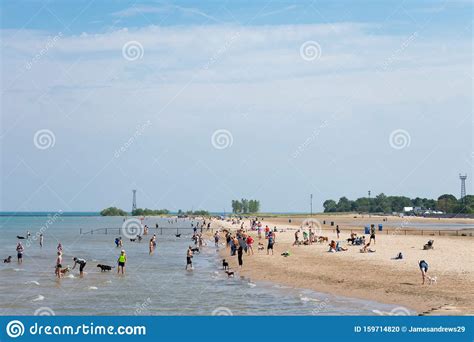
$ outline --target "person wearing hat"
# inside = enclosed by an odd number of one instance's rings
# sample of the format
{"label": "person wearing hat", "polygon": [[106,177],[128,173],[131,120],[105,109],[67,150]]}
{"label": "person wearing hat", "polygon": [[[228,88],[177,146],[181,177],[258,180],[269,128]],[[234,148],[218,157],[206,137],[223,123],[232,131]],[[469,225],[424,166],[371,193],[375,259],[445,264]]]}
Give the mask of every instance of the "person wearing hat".
{"label": "person wearing hat", "polygon": [[125,264],[127,260],[127,257],[125,253],[125,249],[124,251],[122,248],[121,253],[118,259],[118,266],[117,271],[118,275],[121,271],[122,274],[124,274],[125,268]]}

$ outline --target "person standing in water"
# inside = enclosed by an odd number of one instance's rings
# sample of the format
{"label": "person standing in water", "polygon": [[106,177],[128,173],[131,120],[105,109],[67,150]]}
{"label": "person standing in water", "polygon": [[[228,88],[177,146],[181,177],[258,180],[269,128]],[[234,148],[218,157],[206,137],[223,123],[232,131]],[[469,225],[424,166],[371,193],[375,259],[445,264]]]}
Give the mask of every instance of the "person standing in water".
{"label": "person standing in water", "polygon": [[62,259],[62,254],[59,250],[57,253],[56,265],[55,270],[55,275],[58,277],[56,278],[61,278]]}
{"label": "person standing in water", "polygon": [[44,237],[42,233],[41,233],[39,237],[39,241],[40,247],[43,247],[43,241]]}
{"label": "person standing in water", "polygon": [[188,266],[191,267],[191,271],[193,269],[193,265],[192,261],[193,255],[192,248],[193,247],[189,246],[187,252],[187,262],[185,270],[188,270]]}
{"label": "person standing in water", "polygon": [[24,247],[23,246],[21,243],[22,242],[18,242],[16,249],[17,253],[17,259],[19,264],[22,264],[23,258]]}
{"label": "person standing in water", "polygon": [[125,249],[124,251],[122,248],[121,253],[118,259],[118,266],[117,271],[118,275],[121,271],[122,275],[123,275],[125,271],[125,264],[127,260],[127,257],[125,253]]}
{"label": "person standing in water", "polygon": [[73,260],[75,262],[73,268],[71,269],[75,269],[76,265],[78,264],[80,265],[79,268],[81,278],[83,276],[83,272],[86,265],[86,260],[81,258],[74,257]]}
{"label": "person standing in water", "polygon": [[151,255],[153,253],[155,244],[153,238],[154,237],[152,237],[149,242],[149,254]]}

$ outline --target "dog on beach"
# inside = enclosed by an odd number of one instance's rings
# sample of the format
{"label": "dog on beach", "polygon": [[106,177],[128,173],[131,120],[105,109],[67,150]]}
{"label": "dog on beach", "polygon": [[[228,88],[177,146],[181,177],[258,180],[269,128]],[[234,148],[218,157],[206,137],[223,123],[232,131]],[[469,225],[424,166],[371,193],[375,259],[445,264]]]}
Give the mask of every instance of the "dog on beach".
{"label": "dog on beach", "polygon": [[227,271],[229,270],[225,271],[225,272],[228,276],[228,278],[233,277],[234,277],[234,272],[232,271]]}
{"label": "dog on beach", "polygon": [[174,235],[178,238],[181,237],[181,234],[176,234]]}
{"label": "dog on beach", "polygon": [[328,242],[328,237],[320,236],[318,239],[318,241],[319,243]]}
{"label": "dog on beach", "polygon": [[229,269],[229,265],[228,263],[224,258],[222,262],[223,268],[224,270],[228,270]]}
{"label": "dog on beach", "polygon": [[426,276],[428,280],[429,285],[437,284],[437,278],[435,275],[434,277]]}
{"label": "dog on beach", "polygon": [[194,253],[200,253],[200,250],[197,246],[196,248],[192,248],[191,251]]}
{"label": "dog on beach", "polygon": [[67,267],[60,270],[61,275],[65,275],[71,270],[70,266],[67,266]]}
{"label": "dog on beach", "polygon": [[6,263],[10,263],[12,258],[12,256],[8,256],[6,259],[5,258],[3,262]]}
{"label": "dog on beach", "polygon": [[107,265],[99,264],[96,266],[99,267],[101,270],[101,272],[109,271],[113,270],[111,269],[115,267]]}
{"label": "dog on beach", "polygon": [[258,245],[258,251],[264,250],[265,248],[263,244],[259,242]]}
{"label": "dog on beach", "polygon": [[132,242],[136,242],[136,238],[134,239],[130,238],[131,243]]}

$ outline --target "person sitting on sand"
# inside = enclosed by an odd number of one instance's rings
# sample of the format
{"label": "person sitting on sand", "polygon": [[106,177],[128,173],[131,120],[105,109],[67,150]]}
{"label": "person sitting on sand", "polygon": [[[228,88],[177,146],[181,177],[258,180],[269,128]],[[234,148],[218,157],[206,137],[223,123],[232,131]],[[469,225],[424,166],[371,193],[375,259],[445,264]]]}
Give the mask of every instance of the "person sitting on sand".
{"label": "person sitting on sand", "polygon": [[343,251],[347,251],[348,249],[339,245],[341,244],[338,242],[337,241],[336,247],[336,251],[338,252]]}
{"label": "person sitting on sand", "polygon": [[298,247],[300,243],[299,242],[299,230],[297,230],[294,235],[294,241],[293,246],[298,245]]}
{"label": "person sitting on sand", "polygon": [[351,237],[347,239],[347,242],[350,243],[354,244],[357,237],[357,234],[355,233],[351,233],[350,236]]}
{"label": "person sitting on sand", "polygon": [[329,249],[328,252],[334,253],[336,252],[336,248],[337,246],[335,241],[333,240],[332,239],[329,245]]}
{"label": "person sitting on sand", "polygon": [[420,262],[419,260],[419,266],[422,276],[422,285],[426,284],[425,283],[426,274],[428,270],[428,265],[426,261],[425,260],[421,260]]}

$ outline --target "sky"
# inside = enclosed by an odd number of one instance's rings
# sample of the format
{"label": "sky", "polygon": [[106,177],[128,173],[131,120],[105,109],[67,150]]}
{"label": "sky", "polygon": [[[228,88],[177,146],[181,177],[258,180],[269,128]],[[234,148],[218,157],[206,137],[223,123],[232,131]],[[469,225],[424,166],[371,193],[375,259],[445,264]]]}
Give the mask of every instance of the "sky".
{"label": "sky", "polygon": [[472,1],[98,1],[1,1],[1,184],[0,211],[97,211],[110,206],[131,210],[132,189],[137,189],[138,207],[191,210],[230,211],[232,199],[260,199],[262,212],[308,212],[312,193],[314,210],[319,212],[325,199],[354,198],[379,194],[435,198],[447,192],[460,197],[459,173],[467,174],[467,192],[472,193],[473,142],[472,97]]}

